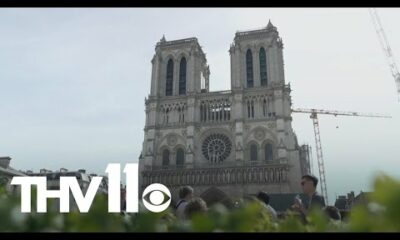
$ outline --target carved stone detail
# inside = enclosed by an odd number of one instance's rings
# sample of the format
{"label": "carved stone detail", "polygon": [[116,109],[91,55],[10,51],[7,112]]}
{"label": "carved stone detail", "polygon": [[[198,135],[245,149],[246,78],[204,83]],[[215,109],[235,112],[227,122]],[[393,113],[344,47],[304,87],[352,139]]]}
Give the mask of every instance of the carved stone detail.
{"label": "carved stone detail", "polygon": [[169,146],[175,146],[177,142],[177,138],[176,135],[172,135],[168,137],[167,142]]}
{"label": "carved stone detail", "polygon": [[261,129],[257,130],[254,134],[256,139],[260,141],[262,141],[265,137],[265,131]]}

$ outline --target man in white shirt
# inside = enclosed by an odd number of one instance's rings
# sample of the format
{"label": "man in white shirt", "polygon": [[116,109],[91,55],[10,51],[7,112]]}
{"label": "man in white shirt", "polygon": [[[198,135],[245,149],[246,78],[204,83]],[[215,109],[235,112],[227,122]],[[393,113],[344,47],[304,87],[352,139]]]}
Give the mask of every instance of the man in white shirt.
{"label": "man in white shirt", "polygon": [[265,192],[262,191],[258,193],[257,197],[264,205],[270,214],[272,219],[275,220],[277,219],[277,214],[274,208],[269,205],[269,195]]}

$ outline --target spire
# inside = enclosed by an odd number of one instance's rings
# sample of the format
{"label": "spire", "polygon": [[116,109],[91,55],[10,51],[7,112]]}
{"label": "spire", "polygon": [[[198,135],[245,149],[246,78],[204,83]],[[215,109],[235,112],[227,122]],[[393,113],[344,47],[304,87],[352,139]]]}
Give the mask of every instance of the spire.
{"label": "spire", "polygon": [[273,28],[275,28],[273,24],[272,25],[270,18],[268,24],[266,28],[268,29]]}
{"label": "spire", "polygon": [[163,36],[160,41],[161,42],[166,42],[165,35],[163,33]]}

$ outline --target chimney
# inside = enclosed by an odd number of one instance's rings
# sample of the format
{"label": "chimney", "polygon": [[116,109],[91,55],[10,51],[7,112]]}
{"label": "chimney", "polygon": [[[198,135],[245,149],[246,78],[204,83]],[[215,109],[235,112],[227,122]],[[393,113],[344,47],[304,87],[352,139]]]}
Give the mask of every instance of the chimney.
{"label": "chimney", "polygon": [[4,168],[8,168],[10,163],[11,158],[7,156],[8,157],[0,157],[0,166]]}

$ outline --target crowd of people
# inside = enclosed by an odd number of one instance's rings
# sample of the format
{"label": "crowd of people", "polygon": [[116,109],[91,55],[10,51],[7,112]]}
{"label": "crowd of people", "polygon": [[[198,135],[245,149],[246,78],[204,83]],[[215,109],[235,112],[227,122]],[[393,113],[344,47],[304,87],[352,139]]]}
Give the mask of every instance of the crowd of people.
{"label": "crowd of people", "polygon": [[[309,200],[308,204],[304,204],[298,196],[294,199],[294,203],[291,207],[292,210],[298,212],[304,222],[306,222],[306,216],[310,214],[314,209],[318,209],[325,213],[327,218],[333,221],[341,221],[340,210],[333,206],[326,206],[324,198],[315,190],[318,184],[318,179],[312,175],[304,175],[300,182],[303,193],[307,196]],[[189,186],[180,187],[179,194],[179,199],[175,206],[174,205],[176,215],[179,219],[184,220],[191,219],[192,215],[196,213],[205,213],[208,209],[206,202],[202,198],[194,196],[194,189]],[[269,214],[272,220],[278,220],[278,215],[275,209],[270,204],[270,197],[266,191],[260,191],[256,196],[251,198],[252,201],[259,201]]]}

